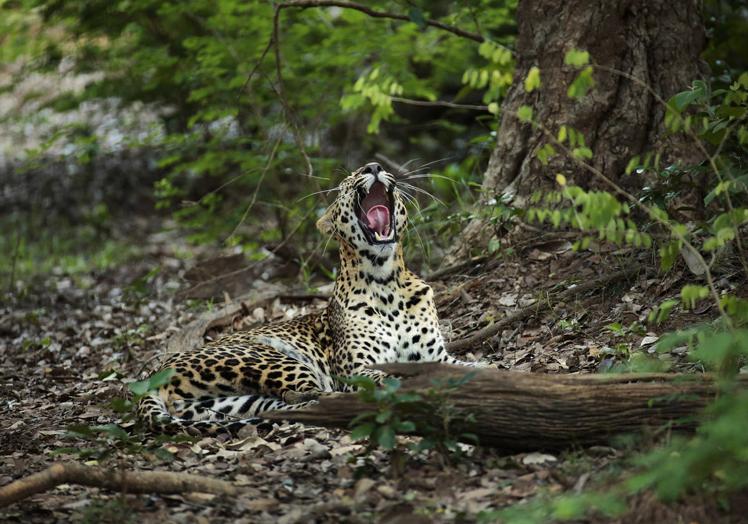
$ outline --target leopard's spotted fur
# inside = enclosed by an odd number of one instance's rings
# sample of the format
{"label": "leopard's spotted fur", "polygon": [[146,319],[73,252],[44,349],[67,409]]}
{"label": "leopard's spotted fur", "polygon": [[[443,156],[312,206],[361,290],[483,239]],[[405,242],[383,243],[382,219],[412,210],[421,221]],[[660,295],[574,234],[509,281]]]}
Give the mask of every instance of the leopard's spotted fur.
{"label": "leopard's spotted fur", "polygon": [[340,269],[329,305],[322,313],[227,335],[193,352],[177,354],[168,359],[162,367],[175,370],[170,382],[140,402],[139,415],[154,429],[160,431],[195,430],[206,433],[238,429],[266,410],[301,408],[322,392],[349,390],[339,377],[364,374],[379,382],[385,375],[367,366],[400,361],[436,361],[472,365],[455,360],[445,350],[431,288],[404,266],[400,236],[407,226],[407,211],[394,177],[375,163],[370,163],[354,172],[340,184],[337,198],[316,224],[323,233],[333,235],[340,241]]}

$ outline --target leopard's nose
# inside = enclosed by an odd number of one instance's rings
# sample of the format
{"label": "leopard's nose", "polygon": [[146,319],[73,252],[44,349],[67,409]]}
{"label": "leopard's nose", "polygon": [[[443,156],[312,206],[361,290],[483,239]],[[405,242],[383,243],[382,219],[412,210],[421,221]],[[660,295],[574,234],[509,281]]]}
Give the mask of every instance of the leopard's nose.
{"label": "leopard's nose", "polygon": [[381,165],[375,162],[372,162],[365,165],[362,172],[365,174],[371,174],[376,176],[380,173],[384,171]]}

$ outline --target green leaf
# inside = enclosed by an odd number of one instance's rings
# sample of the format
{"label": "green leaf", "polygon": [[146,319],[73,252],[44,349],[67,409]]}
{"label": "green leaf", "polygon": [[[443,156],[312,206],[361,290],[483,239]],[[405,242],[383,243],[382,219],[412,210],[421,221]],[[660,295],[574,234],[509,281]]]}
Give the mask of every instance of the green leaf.
{"label": "green leaf", "polygon": [[748,72],[742,72],[738,79],[738,82],[743,88],[748,90]]}
{"label": "green leaf", "polygon": [[379,446],[385,449],[394,449],[396,441],[395,433],[392,427],[388,426],[384,426],[379,428],[377,438],[377,442]]}
{"label": "green leaf", "polygon": [[355,375],[348,377],[340,377],[339,380],[345,384],[353,386],[361,390],[370,392],[376,389],[376,383],[369,377],[362,375]]}
{"label": "green leaf", "polygon": [[709,290],[706,286],[687,284],[681,290],[681,298],[684,306],[693,309],[697,301],[705,298],[709,296]]}
{"label": "green leaf", "polygon": [[147,379],[140,381],[129,383],[128,388],[135,396],[142,396],[151,391],[155,390],[168,383],[170,378],[174,375],[175,371],[173,368],[166,368],[156,373]]}
{"label": "green leaf", "polygon": [[639,155],[636,155],[630,159],[625,169],[625,173],[626,175],[630,175],[640,164],[640,159]]}
{"label": "green leaf", "polygon": [[111,423],[106,425],[94,426],[92,429],[96,431],[104,433],[116,439],[116,440],[125,441],[129,440],[130,437],[128,433],[124,431],[121,427],[116,424]]}
{"label": "green leaf", "polygon": [[413,22],[422,30],[428,27],[427,21],[422,12],[420,8],[412,7],[408,13],[409,19]]}
{"label": "green leaf", "polygon": [[393,403],[396,404],[410,403],[422,401],[422,398],[420,394],[409,392],[402,392],[397,394],[397,396],[393,399]]}
{"label": "green leaf", "polygon": [[587,65],[589,62],[589,53],[586,51],[576,49],[572,49],[565,54],[564,61],[565,65],[570,65],[576,67],[581,67]]}
{"label": "green leaf", "polygon": [[154,449],[154,454],[159,458],[165,462],[174,462],[175,458],[174,454],[170,452],[166,449],[162,447]]}
{"label": "green leaf", "polygon": [[648,320],[650,323],[654,323],[658,325],[665,321],[669,316],[670,313],[674,306],[678,304],[678,301],[671,299],[663,301],[659,306],[657,306],[651,310],[648,316]]}
{"label": "green leaf", "polygon": [[383,386],[385,390],[389,393],[393,393],[399,390],[401,384],[400,380],[396,377],[388,377],[383,380]]}
{"label": "green leaf", "polygon": [[727,332],[719,332],[721,333],[706,334],[699,337],[699,342],[696,347],[690,354],[691,357],[708,365],[713,368],[717,368],[734,353],[735,349],[734,345],[737,340],[733,333]]}
{"label": "green leaf", "polygon": [[468,441],[475,445],[479,445],[479,438],[476,434],[472,433],[461,433],[460,435],[460,439],[464,441]]}
{"label": "green leaf", "polygon": [[525,91],[529,93],[541,86],[540,71],[538,67],[534,66],[530,68],[530,69],[524,82]]}
{"label": "green leaf", "polygon": [[540,161],[543,165],[547,165],[552,157],[556,155],[556,151],[554,147],[550,143],[546,143],[544,146],[536,151],[536,156]]}
{"label": "green leaf", "polygon": [[95,432],[93,428],[87,425],[83,424],[73,424],[66,427],[67,432],[81,437],[90,438],[95,436]]}
{"label": "green leaf", "polygon": [[355,427],[351,432],[350,437],[353,441],[361,440],[366,438],[370,438],[372,434],[376,427],[374,423],[366,423]]}
{"label": "green leaf", "polygon": [[661,260],[660,261],[662,271],[669,271],[679,256],[681,245],[682,245],[680,240],[674,240],[661,246],[658,251]]}
{"label": "green leaf", "polygon": [[572,154],[575,158],[584,159],[591,159],[593,156],[592,150],[587,147],[580,147],[572,149]]}
{"label": "green leaf", "polygon": [[385,409],[377,414],[375,418],[376,422],[380,424],[382,424],[389,421],[393,414],[391,409]]}
{"label": "green leaf", "polygon": [[588,66],[578,74],[574,81],[572,82],[567,91],[567,95],[571,98],[581,98],[587,95],[588,91],[596,84],[592,75],[593,71],[592,66]]}
{"label": "green leaf", "polygon": [[518,108],[517,112],[517,116],[521,122],[528,123],[532,121],[533,115],[533,108],[527,105],[523,105]]}

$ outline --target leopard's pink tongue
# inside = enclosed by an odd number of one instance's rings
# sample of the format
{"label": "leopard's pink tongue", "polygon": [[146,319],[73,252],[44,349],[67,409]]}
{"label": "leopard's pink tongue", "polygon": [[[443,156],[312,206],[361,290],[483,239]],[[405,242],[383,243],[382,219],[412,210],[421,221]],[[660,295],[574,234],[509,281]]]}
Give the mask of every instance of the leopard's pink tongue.
{"label": "leopard's pink tongue", "polygon": [[387,236],[389,233],[390,220],[389,211],[387,207],[383,205],[376,205],[370,208],[366,214],[369,228],[383,236]]}

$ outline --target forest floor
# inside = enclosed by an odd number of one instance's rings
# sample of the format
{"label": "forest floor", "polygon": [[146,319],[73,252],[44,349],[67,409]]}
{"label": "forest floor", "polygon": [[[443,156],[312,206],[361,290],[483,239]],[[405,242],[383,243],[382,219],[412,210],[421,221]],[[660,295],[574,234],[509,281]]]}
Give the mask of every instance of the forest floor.
{"label": "forest floor", "polygon": [[[249,432],[240,439],[204,438],[160,440],[136,434],[118,440],[107,434],[86,434],[86,427],[121,422],[121,415],[111,410],[112,401],[126,397],[126,381],[142,378],[163,355],[171,336],[220,303],[175,300],[175,291],[186,288],[182,277],[191,264],[187,246],[169,234],[155,233],[140,238],[141,254],[125,263],[103,271],[52,274],[31,280],[23,292],[11,295],[0,306],[0,486],[63,460],[82,461],[111,469],[175,471],[228,480],[241,488],[240,496],[229,497],[189,493],[177,495],[129,495],[66,484],[0,510],[0,520],[6,522],[317,522],[475,522],[483,512],[563,492],[573,493],[619,479],[639,446],[652,440],[647,436],[558,454],[536,453],[508,454],[482,447],[464,446],[463,456],[446,459],[434,452],[411,456],[400,474],[391,468],[388,454],[351,441],[348,432],[283,423],[268,433]],[[539,237],[533,233],[516,242],[513,254],[477,263],[433,280],[444,331],[452,341],[533,301],[551,300],[548,293],[641,263],[639,275],[578,297],[572,302],[553,303],[551,308],[496,335],[466,357],[487,359],[501,369],[539,373],[600,373],[639,359],[676,371],[701,371],[685,358],[685,347],[657,356],[653,345],[660,333],[713,318],[717,313],[709,306],[687,312],[676,307],[668,323],[657,327],[647,324],[648,311],[665,299],[678,297],[680,285],[692,277],[684,265],[658,277],[651,254],[605,248],[577,253],[563,234]],[[621,522],[738,522],[740,513],[724,514],[716,501],[693,499],[667,507],[644,495],[630,502],[632,511]],[[269,300],[246,312],[245,324],[292,317],[324,307],[325,301],[311,296],[307,299]],[[249,291],[298,289],[302,284],[257,279]],[[728,272],[717,277],[720,289],[740,286],[737,276]]]}

